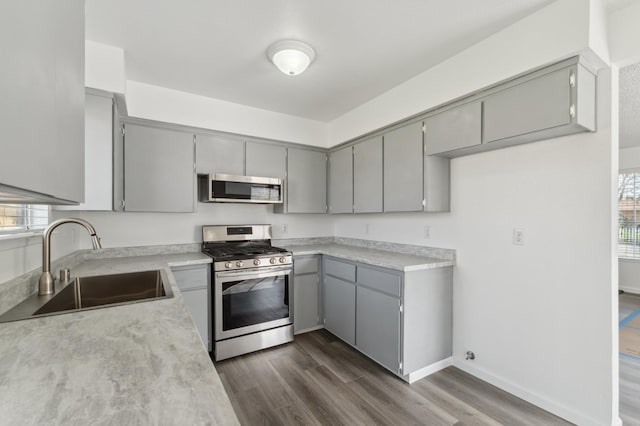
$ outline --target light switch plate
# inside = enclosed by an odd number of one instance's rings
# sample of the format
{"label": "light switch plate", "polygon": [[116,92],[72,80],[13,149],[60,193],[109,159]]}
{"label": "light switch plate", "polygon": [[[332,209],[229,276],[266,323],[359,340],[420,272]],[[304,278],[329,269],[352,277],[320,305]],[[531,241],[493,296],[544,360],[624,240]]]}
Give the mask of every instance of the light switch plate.
{"label": "light switch plate", "polygon": [[513,245],[521,245],[521,246],[525,244],[525,231],[524,229],[514,228],[513,231]]}

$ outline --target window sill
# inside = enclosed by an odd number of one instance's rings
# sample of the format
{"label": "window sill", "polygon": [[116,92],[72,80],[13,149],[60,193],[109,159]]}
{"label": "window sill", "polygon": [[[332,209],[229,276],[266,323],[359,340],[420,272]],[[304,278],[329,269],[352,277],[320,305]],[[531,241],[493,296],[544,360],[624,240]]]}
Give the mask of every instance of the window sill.
{"label": "window sill", "polygon": [[640,257],[628,257],[618,256],[618,260],[620,261],[627,262],[640,262]]}

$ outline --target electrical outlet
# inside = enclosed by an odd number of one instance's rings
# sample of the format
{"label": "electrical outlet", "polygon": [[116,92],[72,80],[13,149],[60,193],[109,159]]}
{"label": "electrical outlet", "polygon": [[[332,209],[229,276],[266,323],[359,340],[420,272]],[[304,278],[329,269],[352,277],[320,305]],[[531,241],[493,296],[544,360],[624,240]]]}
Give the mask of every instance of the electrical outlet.
{"label": "electrical outlet", "polygon": [[426,239],[430,239],[431,237],[431,226],[424,226],[424,238]]}
{"label": "electrical outlet", "polygon": [[514,228],[513,231],[513,245],[524,245],[525,243],[525,230],[523,229],[518,229]]}
{"label": "electrical outlet", "polygon": [[283,234],[287,234],[288,230],[288,224],[281,224],[281,233]]}

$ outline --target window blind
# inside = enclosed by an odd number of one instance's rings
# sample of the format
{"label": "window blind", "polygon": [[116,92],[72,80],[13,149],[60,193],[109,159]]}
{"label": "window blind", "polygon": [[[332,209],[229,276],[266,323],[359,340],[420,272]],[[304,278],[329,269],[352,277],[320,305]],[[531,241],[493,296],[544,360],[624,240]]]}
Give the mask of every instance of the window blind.
{"label": "window blind", "polygon": [[0,204],[0,234],[8,234],[43,229],[48,225],[50,208],[46,205],[24,204]]}

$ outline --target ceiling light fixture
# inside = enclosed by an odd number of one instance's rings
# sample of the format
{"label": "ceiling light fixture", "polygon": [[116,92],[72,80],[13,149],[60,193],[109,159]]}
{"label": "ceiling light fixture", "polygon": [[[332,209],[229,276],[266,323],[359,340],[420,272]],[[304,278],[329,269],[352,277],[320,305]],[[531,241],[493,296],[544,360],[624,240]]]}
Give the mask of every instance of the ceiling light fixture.
{"label": "ceiling light fixture", "polygon": [[300,74],[305,71],[315,58],[315,52],[313,48],[307,44],[303,42],[295,40],[281,40],[271,45],[267,50],[267,54],[269,58],[278,69],[287,75],[294,76]]}

